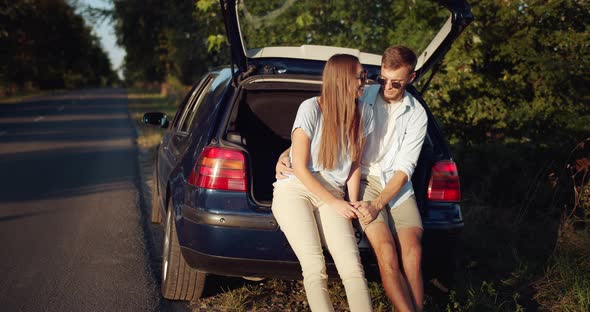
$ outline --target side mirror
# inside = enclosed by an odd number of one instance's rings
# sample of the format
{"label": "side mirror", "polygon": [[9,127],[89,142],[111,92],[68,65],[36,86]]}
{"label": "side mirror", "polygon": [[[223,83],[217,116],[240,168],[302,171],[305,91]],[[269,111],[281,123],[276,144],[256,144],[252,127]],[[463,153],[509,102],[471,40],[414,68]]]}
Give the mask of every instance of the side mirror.
{"label": "side mirror", "polygon": [[156,126],[163,128],[168,128],[169,124],[169,122],[165,113],[159,112],[148,112],[144,114],[143,119],[143,123],[147,125]]}

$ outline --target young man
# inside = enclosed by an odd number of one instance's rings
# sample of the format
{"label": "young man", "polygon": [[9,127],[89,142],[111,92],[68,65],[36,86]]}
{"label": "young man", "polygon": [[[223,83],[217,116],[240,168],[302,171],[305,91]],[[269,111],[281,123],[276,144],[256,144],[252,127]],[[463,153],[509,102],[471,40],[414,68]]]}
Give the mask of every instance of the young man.
{"label": "young man", "polygon": [[[352,203],[358,210],[358,217],[368,239],[376,255],[384,288],[388,297],[399,311],[423,311],[423,285],[421,267],[422,248],[421,241],[423,230],[420,216],[414,195],[411,179],[423,144],[427,126],[427,115],[422,106],[405,89],[415,78],[414,69],[417,59],[413,51],[403,46],[392,46],[383,53],[379,85],[366,86],[362,100],[373,107],[375,119],[375,129],[367,138],[361,162],[361,202]],[[282,174],[290,172],[288,157],[282,156],[277,165],[277,178],[280,179]],[[401,265],[397,259],[401,253]]]}

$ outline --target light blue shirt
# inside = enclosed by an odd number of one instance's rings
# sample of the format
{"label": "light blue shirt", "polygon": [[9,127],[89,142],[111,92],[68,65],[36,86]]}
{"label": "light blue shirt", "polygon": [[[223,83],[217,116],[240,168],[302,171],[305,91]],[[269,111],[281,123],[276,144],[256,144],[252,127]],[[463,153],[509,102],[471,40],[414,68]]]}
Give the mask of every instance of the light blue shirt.
{"label": "light blue shirt", "polygon": [[[339,158],[334,169],[327,170],[323,169],[319,162],[319,150],[321,142],[322,124],[322,115],[317,97],[313,97],[304,101],[299,107],[293,126],[292,133],[295,129],[300,128],[307,134],[310,139],[310,156],[308,161],[307,168],[312,172],[321,172],[322,175],[336,186],[343,187],[348,178],[353,161],[348,154],[338,151]],[[359,101],[359,109],[363,126],[363,136],[366,137],[373,131],[374,123],[373,110],[368,106]],[[291,162],[293,162],[293,156],[291,150],[290,155]]]}
{"label": "light blue shirt", "polygon": [[[381,174],[380,178],[383,188],[393,176],[396,170],[403,172],[408,176],[408,181],[392,199],[389,203],[390,208],[395,208],[414,193],[411,177],[414,172],[423,144],[427,128],[428,118],[425,110],[422,106],[409,92],[405,91],[401,106],[391,118],[395,118],[394,132],[390,147],[385,150],[385,155],[380,155],[380,159]],[[361,99],[367,106],[374,107],[380,92],[380,85],[371,85],[365,87],[365,91]],[[380,139],[373,136],[374,132],[367,137],[367,142]],[[368,172],[368,168],[364,167],[361,171]],[[375,125],[376,128],[382,125]]]}

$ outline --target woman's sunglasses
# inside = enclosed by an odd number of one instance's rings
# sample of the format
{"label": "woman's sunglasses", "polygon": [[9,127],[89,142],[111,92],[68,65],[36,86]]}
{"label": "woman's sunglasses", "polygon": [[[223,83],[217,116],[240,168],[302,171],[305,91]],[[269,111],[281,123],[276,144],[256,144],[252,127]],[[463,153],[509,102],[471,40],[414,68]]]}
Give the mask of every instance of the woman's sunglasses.
{"label": "woman's sunglasses", "polygon": [[368,79],[368,71],[366,70],[364,70],[357,74],[355,78],[361,80],[361,83],[366,84],[366,83]]}

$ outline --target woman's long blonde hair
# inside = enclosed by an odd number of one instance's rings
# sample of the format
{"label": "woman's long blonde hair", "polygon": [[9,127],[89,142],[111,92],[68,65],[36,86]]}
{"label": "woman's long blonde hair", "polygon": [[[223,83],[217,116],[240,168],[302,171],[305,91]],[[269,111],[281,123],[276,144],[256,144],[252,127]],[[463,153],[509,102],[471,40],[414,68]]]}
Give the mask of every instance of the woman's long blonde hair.
{"label": "woman's long blonde hair", "polygon": [[362,126],[360,113],[356,102],[358,86],[357,78],[359,61],[357,57],[345,54],[336,54],[329,59],[325,66],[322,77],[323,83],[319,104],[322,112],[323,127],[318,158],[320,165],[325,169],[333,169],[339,160],[339,151],[349,155],[354,160],[358,159],[361,155]]}

